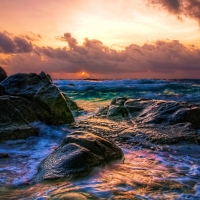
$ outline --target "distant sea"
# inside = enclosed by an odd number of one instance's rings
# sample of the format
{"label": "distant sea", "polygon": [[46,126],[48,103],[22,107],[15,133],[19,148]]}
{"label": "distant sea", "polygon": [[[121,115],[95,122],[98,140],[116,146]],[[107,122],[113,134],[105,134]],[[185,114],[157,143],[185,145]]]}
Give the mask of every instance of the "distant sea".
{"label": "distant sea", "polygon": [[187,101],[196,103],[200,103],[200,79],[185,79],[175,80],[171,79],[167,80],[149,79],[139,79],[135,80],[131,79],[115,80],[97,80],[54,80],[54,82],[60,89],[64,93],[74,100],[104,101],[109,100],[115,97],[121,96],[125,96],[131,98],[137,98],[158,99],[180,101]]}

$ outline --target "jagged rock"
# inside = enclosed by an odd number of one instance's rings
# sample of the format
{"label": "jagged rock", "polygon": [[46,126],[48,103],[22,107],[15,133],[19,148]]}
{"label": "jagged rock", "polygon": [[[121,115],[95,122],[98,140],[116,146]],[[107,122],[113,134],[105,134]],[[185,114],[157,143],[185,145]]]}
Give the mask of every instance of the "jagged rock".
{"label": "jagged rock", "polygon": [[[112,140],[117,142],[120,144],[128,144],[129,146],[137,144],[140,145],[146,143],[162,144],[189,143],[200,143],[200,136],[197,131],[200,127],[200,105],[187,102],[180,102],[159,100],[137,99],[132,99],[115,98],[111,102],[109,107],[105,107],[100,110],[95,117],[95,123],[89,118],[87,127],[79,126],[82,130],[88,130],[92,131],[97,129],[94,127],[101,127],[102,131],[99,129],[97,135],[101,132],[100,136],[108,138],[112,136]],[[118,128],[114,132],[119,134],[114,135],[112,130],[110,130],[105,133],[103,132],[104,128],[99,125],[100,119],[104,118],[106,116],[108,120],[118,123]],[[127,127],[121,132],[122,127]],[[124,125],[121,123],[127,123]],[[112,122],[108,122],[109,124]]]}
{"label": "jagged rock", "polygon": [[72,111],[81,110],[78,106],[76,102],[75,102],[63,93],[62,93],[70,110]]}
{"label": "jagged rock", "polygon": [[123,153],[121,149],[114,144],[106,140],[91,133],[82,131],[77,131],[70,134],[65,138],[60,146],[40,163],[38,168],[38,172],[35,176],[32,182],[34,183],[43,180],[48,179],[52,179],[64,177],[75,177],[85,175],[92,171],[95,167],[99,166],[103,166],[109,163],[123,158]]}
{"label": "jagged rock", "polygon": [[48,112],[48,116],[45,118],[45,122],[49,124],[57,124],[70,123],[74,122],[74,118],[71,112],[68,107],[64,97],[63,95],[58,88],[54,85],[49,77],[49,75],[47,75],[43,72],[42,72],[38,75],[34,73],[26,74],[19,73],[11,76],[6,79],[0,83],[1,86],[5,88],[5,90],[6,94],[16,96],[20,96],[25,98],[34,102],[44,109]]}
{"label": "jagged rock", "polygon": [[26,99],[22,97],[20,97],[4,95],[5,96],[0,96],[0,109],[1,113],[0,118],[0,141],[6,140],[19,139],[23,139],[29,137],[29,136],[38,135],[38,129],[29,124],[32,122],[39,121],[43,121],[48,116],[48,112],[44,109],[33,102],[29,101]]}
{"label": "jagged rock", "polygon": [[0,82],[7,78],[7,75],[5,70],[0,66]]}
{"label": "jagged rock", "polygon": [[124,107],[128,113],[129,118],[134,122],[146,124],[175,124],[185,122],[189,122],[193,124],[197,129],[200,128],[200,106],[198,105],[193,104],[185,102],[166,101],[160,100],[134,100],[130,99],[124,103]]}

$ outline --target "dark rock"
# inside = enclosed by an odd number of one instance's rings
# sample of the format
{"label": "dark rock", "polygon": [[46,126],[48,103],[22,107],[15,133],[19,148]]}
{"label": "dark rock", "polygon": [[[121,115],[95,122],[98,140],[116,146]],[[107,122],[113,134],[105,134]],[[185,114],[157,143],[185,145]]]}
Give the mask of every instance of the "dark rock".
{"label": "dark rock", "polygon": [[0,96],[7,94],[5,92],[4,86],[3,88],[0,84]]}
{"label": "dark rock", "polygon": [[68,107],[64,97],[63,95],[57,87],[53,84],[52,84],[50,76],[45,74],[46,73],[42,72],[38,75],[34,73],[26,74],[19,73],[14,75],[13,75],[2,81],[0,85],[4,87],[7,94],[15,96],[20,96],[25,98],[34,102],[47,111],[50,114],[45,118],[45,122],[49,124],[57,124],[70,123],[74,122],[74,119],[72,114]]}
{"label": "dark rock", "polygon": [[4,95],[5,96],[0,96],[0,108],[1,112],[0,119],[0,141],[6,140],[17,139],[23,139],[29,137],[29,136],[38,135],[38,129],[30,125],[31,122],[38,121],[43,121],[49,115],[47,111],[33,102],[30,101],[22,97],[20,97]]}
{"label": "dark rock", "polygon": [[199,136],[193,125],[190,123],[177,123],[179,124],[171,125],[163,125],[155,126],[139,127],[129,128],[119,133],[118,136],[117,141],[123,141],[123,143],[125,139],[127,144],[136,143],[140,144],[145,142],[147,141],[152,143],[161,144],[167,144],[188,143],[198,143],[198,138]]}
{"label": "dark rock", "polygon": [[131,100],[126,101],[124,105],[124,107],[128,113],[129,118],[134,122],[146,124],[146,123],[157,124],[162,124],[160,123],[169,124],[175,124],[185,122],[189,122],[193,124],[197,129],[200,128],[200,106],[194,104],[183,102],[168,101],[158,100],[133,100],[129,99]]}
{"label": "dark rock", "polygon": [[7,75],[5,70],[0,66],[0,82],[7,78]]}
{"label": "dark rock", "polygon": [[109,106],[104,106],[100,108],[99,109],[96,114],[96,116],[106,117],[108,112]]}
{"label": "dark rock", "polygon": [[0,153],[0,158],[9,158],[10,157],[9,154],[5,153]]}
{"label": "dark rock", "polygon": [[[94,132],[103,137],[110,138],[115,142],[117,142],[120,144],[126,144],[130,146],[137,144],[139,145],[144,144],[164,144],[187,143],[200,143],[200,136],[197,131],[200,127],[200,106],[198,105],[186,102],[180,102],[159,100],[137,99],[129,99],[122,103],[123,98],[117,102],[117,97],[111,101],[109,108],[105,107],[102,111],[97,113],[94,120],[88,119],[87,127],[81,126],[79,124],[79,128],[83,130],[89,130]],[[102,127],[102,122],[99,121],[106,115],[107,119],[117,123],[117,128],[115,131],[112,127],[110,130],[102,131],[109,126]],[[104,124],[111,124],[111,121],[106,122],[104,118]],[[119,130],[123,128],[125,126],[124,130]],[[96,127],[98,127],[98,131]]]}
{"label": "dark rock", "polygon": [[111,105],[108,110],[107,117],[109,119],[116,120],[120,120],[127,117],[128,115],[128,114],[125,108],[123,107],[125,106],[115,105]]}
{"label": "dark rock", "polygon": [[92,171],[95,167],[99,166],[103,166],[109,163],[123,158],[123,153],[121,149],[112,143],[106,140],[91,133],[81,131],[77,131],[70,134],[65,138],[60,146],[52,153],[48,156],[39,164],[38,171],[33,180],[33,183],[36,182],[47,179],[52,179],[64,177],[69,177],[69,178],[86,175]]}
{"label": "dark rock", "polygon": [[117,97],[113,99],[112,99],[110,103],[110,105],[117,105],[121,106],[125,104],[124,103],[129,99],[125,97]]}
{"label": "dark rock", "polygon": [[78,106],[76,102],[75,102],[63,93],[62,93],[66,101],[68,108],[72,111],[81,110]]}

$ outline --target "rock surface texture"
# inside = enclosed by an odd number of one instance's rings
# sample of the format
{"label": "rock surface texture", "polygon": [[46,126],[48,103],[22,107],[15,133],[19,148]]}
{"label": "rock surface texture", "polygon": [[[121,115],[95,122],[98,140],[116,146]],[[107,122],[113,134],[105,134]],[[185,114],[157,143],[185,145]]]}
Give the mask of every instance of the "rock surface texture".
{"label": "rock surface texture", "polygon": [[37,104],[44,109],[49,113],[48,117],[45,120],[46,123],[51,124],[57,124],[72,123],[74,120],[73,116],[71,112],[68,107],[64,97],[58,88],[52,83],[50,78],[43,72],[42,72],[38,75],[34,73],[29,74],[25,74],[19,73],[9,77],[0,84],[0,85],[4,87],[5,89],[6,94],[10,95],[23,97]]}
{"label": "rock surface texture", "polygon": [[14,139],[23,139],[29,137],[29,136],[38,135],[38,129],[30,125],[30,123],[35,121],[39,121],[46,118],[48,115],[47,111],[40,107],[36,104],[33,102],[29,101],[26,99],[21,97],[4,95],[5,96],[0,96],[0,109],[1,113],[0,118],[0,141]]}
{"label": "rock surface texture", "polygon": [[130,99],[119,97],[112,100],[109,106],[101,108],[95,117],[88,119],[77,124],[75,128],[79,130],[93,131],[96,134],[106,138],[111,139],[119,144],[125,144],[129,146],[139,145],[160,144],[171,144],[187,142],[188,143],[200,143],[200,137],[197,131],[200,127],[200,105],[196,105],[191,103],[170,101],[141,99]]}
{"label": "rock surface texture", "polygon": [[71,178],[73,177],[82,176],[87,174],[91,172],[94,168],[99,166],[103,166],[113,161],[119,160],[123,159],[123,153],[121,149],[114,144],[105,139],[97,136],[91,133],[82,131],[77,131],[70,134],[65,138],[60,146],[40,163],[38,169],[38,173],[34,176],[33,182],[36,182],[47,179],[51,179],[67,177]]}
{"label": "rock surface texture", "polygon": [[26,74],[21,73],[10,76],[3,80],[0,84],[0,109],[1,113],[0,118],[0,141],[18,139],[24,139],[30,136],[38,135],[38,128],[31,126],[32,122],[37,122],[41,121],[47,124],[51,124],[56,125],[74,122],[74,118],[68,106],[65,98],[58,88],[52,83],[51,77],[42,72],[38,75],[34,73]]}

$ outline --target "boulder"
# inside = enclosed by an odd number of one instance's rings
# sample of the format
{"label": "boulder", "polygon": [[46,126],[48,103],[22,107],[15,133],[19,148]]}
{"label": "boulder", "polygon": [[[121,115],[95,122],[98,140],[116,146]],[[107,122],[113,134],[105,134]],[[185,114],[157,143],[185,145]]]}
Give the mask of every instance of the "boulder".
{"label": "boulder", "polygon": [[63,93],[62,93],[65,99],[69,109],[72,111],[83,110],[81,109],[80,109],[75,101],[74,101],[66,95]]}
{"label": "boulder", "polygon": [[24,139],[30,136],[38,135],[38,129],[32,126],[31,122],[39,121],[43,121],[49,115],[47,111],[33,102],[30,101],[22,97],[20,97],[4,95],[5,96],[0,96],[0,108],[1,112],[0,119],[0,141],[16,139]]}
{"label": "boulder", "polygon": [[0,82],[1,82],[8,77],[7,76],[7,75],[5,70],[0,66]]}
{"label": "boulder", "polygon": [[48,116],[44,119],[44,122],[48,124],[59,124],[70,123],[74,122],[74,118],[66,103],[65,98],[58,88],[53,84],[51,80],[49,75],[47,75],[43,72],[42,72],[38,75],[34,73],[27,74],[19,73],[11,76],[6,79],[0,83],[1,86],[4,87],[6,94],[10,95],[23,97],[31,101],[32,101],[44,109],[48,112]]}
{"label": "boulder", "polygon": [[[200,136],[197,131],[197,129],[200,129],[200,105],[187,102],[181,102],[158,100],[141,99],[137,99],[115,98],[110,103],[109,107],[104,107],[99,110],[96,115],[94,121],[91,119],[87,120],[87,127],[81,126],[77,127],[83,130],[89,130],[95,132],[95,133],[107,138],[111,137],[114,142],[118,142],[120,144],[126,144],[132,146],[136,144],[140,145],[145,143],[146,144],[164,144],[187,143],[200,143]],[[111,121],[118,123],[115,131],[113,127],[104,133],[103,130],[107,127],[106,123],[111,124]],[[104,119],[104,123],[100,123],[100,119]],[[105,120],[105,115],[108,121],[107,123]],[[96,127],[101,130],[96,131]],[[105,127],[102,127],[102,124],[105,124]]]}
{"label": "boulder", "polygon": [[196,129],[200,128],[200,106],[195,104],[193,104],[186,102],[165,101],[163,100],[146,100],[140,99],[136,100],[130,99],[124,103],[124,107],[126,110],[130,119],[134,122],[146,124],[174,124],[188,122],[192,123]]}
{"label": "boulder", "polygon": [[85,175],[91,172],[94,168],[99,166],[103,166],[113,161],[119,160],[123,159],[123,154],[122,150],[113,143],[107,140],[88,132],[81,131],[77,131],[70,134],[65,138],[60,146],[40,163],[38,169],[38,173],[34,177],[32,182],[34,183],[42,180],[60,178],[67,177],[71,178]]}

